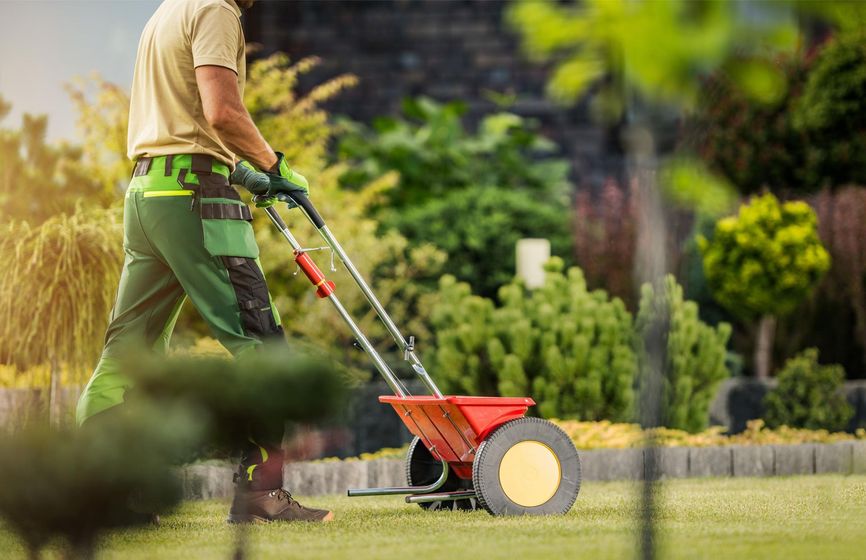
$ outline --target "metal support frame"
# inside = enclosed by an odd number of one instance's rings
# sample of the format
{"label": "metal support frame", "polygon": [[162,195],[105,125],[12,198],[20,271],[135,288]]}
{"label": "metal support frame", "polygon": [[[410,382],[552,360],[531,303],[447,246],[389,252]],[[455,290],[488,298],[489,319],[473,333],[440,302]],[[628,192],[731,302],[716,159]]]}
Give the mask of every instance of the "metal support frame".
{"label": "metal support frame", "polygon": [[461,491],[445,492],[438,492],[416,495],[410,495],[405,498],[406,503],[426,503],[440,501],[465,499],[470,498],[476,498],[477,494],[475,490],[459,490]]}
{"label": "metal support frame", "polygon": [[442,468],[442,473],[438,479],[430,485],[422,486],[390,487],[359,489],[349,489],[346,496],[353,497],[384,495],[419,494],[426,494],[434,492],[443,486],[447,480],[450,470],[447,461],[441,460]]}
{"label": "metal support frame", "polygon": [[[279,195],[278,199],[286,202],[290,199],[299,207],[317,230],[328,246],[344,265],[397,344],[405,359],[433,396],[443,398],[442,394],[424,367],[415,351],[414,337],[404,338],[402,334],[340,244],[318,214],[311,202],[298,192],[287,195]],[[391,487],[360,489],[350,489],[346,492],[349,497],[409,494],[406,502],[438,501],[442,499],[453,499],[457,493],[459,498],[475,497],[475,491],[463,491],[455,493],[436,493],[447,481],[450,470],[449,463],[440,456],[442,475],[432,484],[424,486]],[[400,397],[409,396],[409,392],[364,334],[337,297],[332,291],[327,296],[337,312],[349,327],[360,346],[371,358],[375,366],[395,394]],[[306,252],[272,205],[263,209],[277,228],[289,243],[296,255]],[[455,424],[455,429],[464,437]],[[253,197],[257,201],[263,197]],[[433,499],[421,499],[427,496]],[[431,453],[436,452],[433,446]]]}

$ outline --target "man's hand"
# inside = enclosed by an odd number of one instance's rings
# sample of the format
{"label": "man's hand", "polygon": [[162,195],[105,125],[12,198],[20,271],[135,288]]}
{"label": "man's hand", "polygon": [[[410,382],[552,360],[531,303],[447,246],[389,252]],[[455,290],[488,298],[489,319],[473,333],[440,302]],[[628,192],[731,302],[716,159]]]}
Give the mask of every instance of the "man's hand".
{"label": "man's hand", "polygon": [[[258,196],[256,203],[257,207],[265,207],[273,205],[276,201],[276,195],[292,192],[303,192],[306,196],[308,192],[308,183],[305,177],[288,167],[282,154],[277,152],[278,162],[274,173],[264,173],[257,170],[248,161],[239,161],[229,178],[230,184],[242,186],[253,194]],[[288,197],[280,197],[291,207],[296,207],[295,203]]]}

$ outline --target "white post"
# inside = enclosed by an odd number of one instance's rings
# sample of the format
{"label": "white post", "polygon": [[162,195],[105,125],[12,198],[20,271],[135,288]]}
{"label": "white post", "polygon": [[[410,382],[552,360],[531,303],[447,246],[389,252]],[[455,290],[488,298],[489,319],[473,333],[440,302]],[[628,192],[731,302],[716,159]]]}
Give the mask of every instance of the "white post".
{"label": "white post", "polygon": [[550,257],[551,249],[549,240],[538,238],[525,238],[517,241],[516,246],[516,273],[518,277],[522,279],[526,286],[530,289],[534,289],[542,286],[544,282],[544,272],[543,267],[545,263]]}

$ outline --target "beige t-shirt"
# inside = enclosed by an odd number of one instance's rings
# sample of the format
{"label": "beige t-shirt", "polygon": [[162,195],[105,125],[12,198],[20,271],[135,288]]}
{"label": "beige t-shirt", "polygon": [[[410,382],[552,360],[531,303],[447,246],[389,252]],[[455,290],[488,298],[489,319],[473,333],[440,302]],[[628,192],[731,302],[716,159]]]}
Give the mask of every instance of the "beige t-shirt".
{"label": "beige t-shirt", "polygon": [[228,68],[237,73],[241,94],[245,83],[245,42],[240,20],[241,11],[233,0],[164,0],[144,28],[139,44],[131,92],[128,135],[128,157],[133,160],[143,156],[157,156],[175,154],[209,154],[233,167],[235,158],[205,118],[195,76],[195,67],[212,64]]}

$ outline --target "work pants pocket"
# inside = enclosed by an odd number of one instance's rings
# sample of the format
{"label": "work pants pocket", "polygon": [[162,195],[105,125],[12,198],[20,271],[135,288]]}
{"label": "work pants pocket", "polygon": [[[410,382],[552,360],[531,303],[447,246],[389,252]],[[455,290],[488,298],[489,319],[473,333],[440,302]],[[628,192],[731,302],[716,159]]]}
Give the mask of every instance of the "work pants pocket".
{"label": "work pants pocket", "polygon": [[224,177],[220,175],[212,176],[200,175],[198,204],[201,217],[204,247],[212,256],[219,257],[229,256],[256,259],[260,253],[251,224],[252,217],[249,209],[234,189],[228,185]]}

